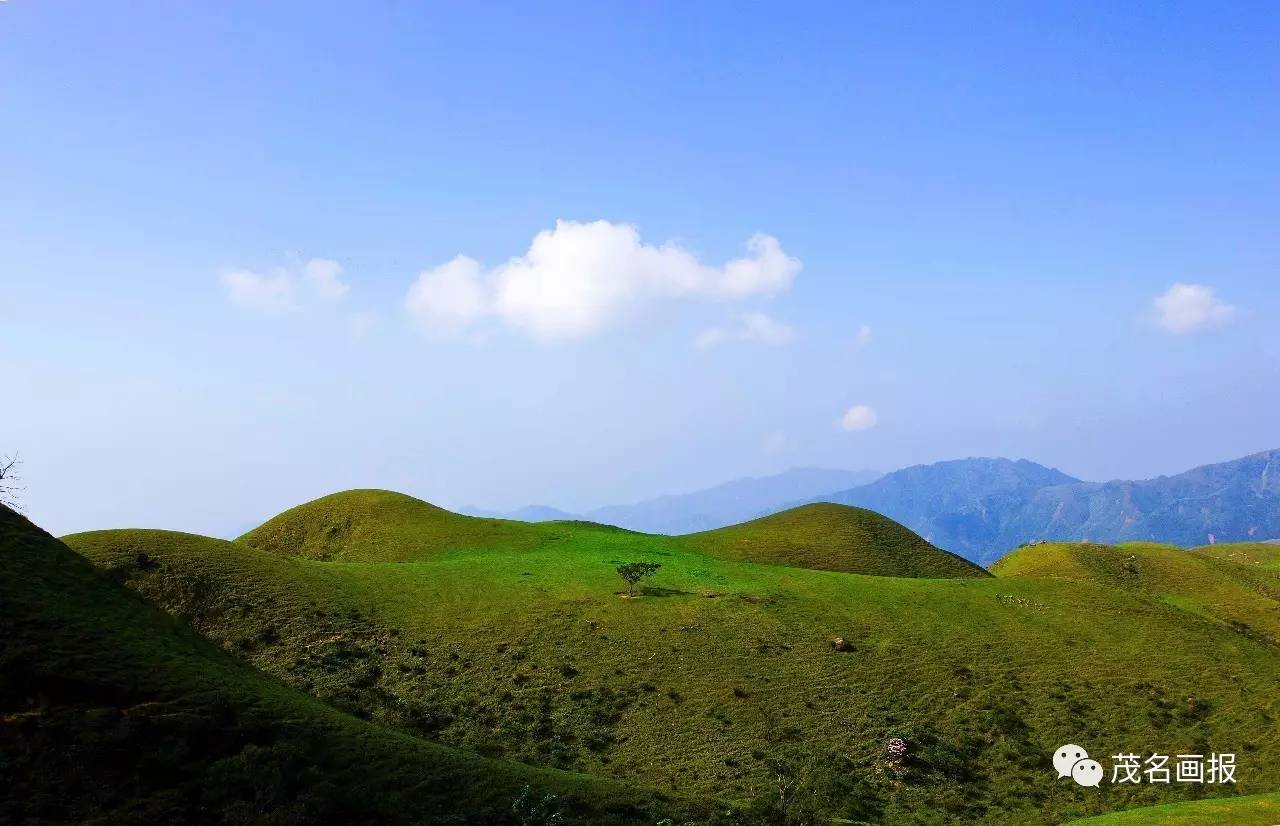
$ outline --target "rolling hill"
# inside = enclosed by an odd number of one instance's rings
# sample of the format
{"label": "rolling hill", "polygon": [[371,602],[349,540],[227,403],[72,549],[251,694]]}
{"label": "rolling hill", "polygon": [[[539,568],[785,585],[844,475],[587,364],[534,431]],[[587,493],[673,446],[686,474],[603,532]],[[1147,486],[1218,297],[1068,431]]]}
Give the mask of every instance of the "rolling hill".
{"label": "rolling hill", "polygon": [[1269,644],[1280,646],[1280,571],[1250,564],[1241,564],[1201,552],[1151,543],[1125,543],[1117,546],[1065,543],[1047,543],[1018,549],[992,566],[991,570],[1002,577],[1058,578],[1092,582],[1106,587],[1129,591],[1225,625],[1237,633],[1253,636]]}
{"label": "rolling hill", "polygon": [[1173,476],[1140,481],[1085,482],[1025,460],[967,459],[913,467],[891,473],[873,483],[811,500],[835,502],[872,509],[900,522],[937,545],[986,565],[1020,544],[1040,539],[1096,542],[1153,541],[1191,547],[1211,542],[1257,541],[1280,537],[1280,451],[1271,450],[1224,463],[1204,466]]}
{"label": "rolling hill", "polygon": [[536,547],[544,536],[535,526],[513,521],[463,516],[400,493],[381,490],[353,490],[330,495],[287,510],[239,538],[241,543],[266,551],[326,561],[406,561],[441,554],[457,548],[497,547],[513,549]]}
{"label": "rolling hill", "polygon": [[941,551],[898,523],[871,511],[834,504],[814,504],[793,509],[734,526],[681,538],[685,546],[722,559],[823,570],[886,576],[936,577],[986,576],[984,570],[960,557]]}
{"label": "rolling hill", "polygon": [[1196,553],[1210,556],[1249,566],[1257,566],[1280,571],[1280,544],[1273,542],[1239,543],[1225,543],[1203,546],[1192,549]]}
{"label": "rolling hill", "polygon": [[421,561],[483,551],[496,554],[519,554],[543,549],[591,546],[634,557],[691,549],[710,557],[886,576],[985,576],[984,570],[934,547],[892,521],[868,511],[837,505],[808,506],[728,528],[696,535],[674,537],[649,535],[584,521],[530,523],[462,516],[399,493],[371,489],[337,493],[285,511],[237,540],[241,544],[283,556],[294,556],[320,561],[371,562]]}
{"label": "rolling hill", "polygon": [[[850,517],[847,509],[816,508],[694,537],[656,537],[577,522],[529,526],[542,540],[483,527],[468,538],[449,528],[444,550],[425,548],[402,526],[383,527],[413,553],[360,549],[374,558],[412,557],[406,562],[348,561],[353,551],[331,541],[319,555],[154,531],[104,531],[64,539],[109,576],[193,626],[216,645],[254,668],[354,716],[453,748],[507,761],[561,769],[699,799],[722,797],[741,814],[738,823],[919,822],[1047,823],[1206,794],[1259,793],[1280,789],[1280,733],[1274,686],[1280,678],[1280,650],[1267,636],[1256,591],[1261,569],[1182,551],[1219,578],[1200,590],[1156,551],[1138,569],[1152,584],[1126,588],[1094,571],[1090,549],[1026,547],[992,576],[939,579],[812,570],[814,546],[800,541],[830,531],[826,520]],[[1193,749],[1237,752],[1242,766],[1237,787],[1107,786],[1104,793],[1054,781],[1048,757],[1060,743],[1084,740],[1099,753]],[[662,563],[636,599],[625,599],[615,565],[638,558]],[[743,538],[784,550],[787,566],[739,560]],[[893,537],[886,550],[929,547],[901,528],[872,519]],[[893,736],[909,742],[909,757],[899,766],[886,762],[885,743]],[[401,502],[394,512],[444,519],[438,512]],[[313,537],[277,521],[281,536]]]}
{"label": "rolling hill", "polygon": [[[575,822],[653,823],[657,817],[705,817],[711,809],[621,784],[477,757],[351,717],[273,679],[214,646],[184,623],[118,584],[119,568],[107,575],[13,511],[0,506],[0,771],[0,822],[219,823],[517,823],[512,807],[528,786],[535,801],[554,793],[554,806]],[[164,532],[144,532],[147,541],[126,532],[131,564],[146,570],[187,563],[197,564],[181,579],[191,590],[165,593],[164,600],[178,617],[235,611],[239,603],[214,572],[249,558],[288,568],[293,563],[216,540]],[[258,581],[240,583],[246,594],[270,580],[287,584],[285,571],[267,567]]]}

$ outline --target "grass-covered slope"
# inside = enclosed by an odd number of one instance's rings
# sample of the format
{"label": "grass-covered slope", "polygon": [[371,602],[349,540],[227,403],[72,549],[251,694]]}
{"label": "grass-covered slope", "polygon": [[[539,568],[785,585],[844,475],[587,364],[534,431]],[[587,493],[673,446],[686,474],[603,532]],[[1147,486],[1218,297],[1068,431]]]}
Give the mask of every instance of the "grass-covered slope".
{"label": "grass-covered slope", "polygon": [[1201,546],[1191,550],[1195,553],[1202,554],[1248,566],[1256,566],[1280,571],[1280,544],[1272,542],[1242,542],[1240,543],[1223,543]]}
{"label": "grass-covered slope", "polygon": [[463,516],[400,493],[381,490],[352,490],[329,495],[287,510],[237,540],[256,548],[280,554],[319,560],[386,562],[425,559],[453,549],[475,550],[485,548],[516,550],[533,547],[545,541],[545,532],[535,525],[505,520]]}
{"label": "grass-covered slope", "polygon": [[931,545],[909,530],[872,511],[831,504],[808,505],[728,528],[680,537],[642,534],[589,522],[563,521],[538,524],[463,516],[403,494],[377,490],[357,490],[334,494],[285,511],[236,541],[281,556],[340,562],[395,562],[422,561],[483,552],[499,554],[551,549],[608,548],[628,558],[650,554],[692,551],[720,559],[885,576],[928,577],[985,577],[985,570]]}
{"label": "grass-covered slope", "polygon": [[873,511],[843,505],[822,503],[803,506],[741,524],[685,537],[686,546],[703,553],[725,559],[812,569],[886,576],[921,577],[986,577],[983,569],[964,559],[936,548],[905,527]]}
{"label": "grass-covered slope", "polygon": [[[1118,546],[1072,543],[1050,543],[1020,548],[991,567],[1001,577],[1058,578],[1092,582],[1142,595],[1151,600],[1167,604],[1200,617],[1229,626],[1236,633],[1251,635],[1273,645],[1280,645],[1280,570],[1269,569],[1264,565],[1242,564],[1204,552],[1150,543],[1126,543]],[[1231,546],[1215,546],[1226,551]]]}
{"label": "grass-covered slope", "polygon": [[[485,755],[568,769],[697,797],[724,796],[769,823],[890,822],[1045,823],[1206,794],[1257,793],[1280,789],[1280,651],[1273,643],[1145,591],[1082,578],[1027,575],[946,579],[865,576],[722,560],[639,534],[560,525],[568,539],[533,549],[456,551],[423,561],[398,564],[325,562],[277,556],[243,545],[143,531],[113,531],[67,537],[66,542],[123,583],[187,618],[217,645],[291,685],[368,719]],[[1095,752],[1235,751],[1241,766],[1236,787],[1117,786],[1098,791],[1054,780],[1048,757],[1064,742],[1080,742]],[[623,599],[615,565],[638,558],[663,564],[636,599]],[[886,761],[885,742],[896,735],[908,739],[911,756],[900,770]],[[833,650],[834,636],[851,641],[852,651]]]}
{"label": "grass-covered slope", "polygon": [[[0,822],[205,823],[515,823],[511,806],[525,785],[560,796],[555,805],[577,822],[654,822],[660,816],[692,814],[685,805],[613,783],[475,757],[355,719],[279,683],[217,649],[190,628],[123,587],[20,516],[0,506]],[[219,541],[163,532],[152,536],[156,544],[218,569]],[[215,592],[224,581],[194,573],[184,579],[190,590],[169,596],[189,612],[219,611]],[[142,544],[133,562],[145,568],[167,564],[143,555]],[[282,571],[262,571],[278,580]]]}
{"label": "grass-covered slope", "polygon": [[1233,826],[1273,826],[1280,823],[1280,793],[1243,796],[1239,798],[1212,799],[1145,807],[1074,821],[1068,826],[1216,826],[1229,824]]}

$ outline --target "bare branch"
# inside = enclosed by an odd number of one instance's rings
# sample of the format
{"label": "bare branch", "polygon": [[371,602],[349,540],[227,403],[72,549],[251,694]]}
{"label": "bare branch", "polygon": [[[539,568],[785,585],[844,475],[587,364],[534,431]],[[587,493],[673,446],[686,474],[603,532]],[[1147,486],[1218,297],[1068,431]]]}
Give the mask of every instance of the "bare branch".
{"label": "bare branch", "polygon": [[19,455],[15,453],[11,456],[6,455],[0,456],[0,504],[16,510],[20,509],[19,502],[20,495],[24,488],[17,484],[21,480],[16,469],[22,464]]}

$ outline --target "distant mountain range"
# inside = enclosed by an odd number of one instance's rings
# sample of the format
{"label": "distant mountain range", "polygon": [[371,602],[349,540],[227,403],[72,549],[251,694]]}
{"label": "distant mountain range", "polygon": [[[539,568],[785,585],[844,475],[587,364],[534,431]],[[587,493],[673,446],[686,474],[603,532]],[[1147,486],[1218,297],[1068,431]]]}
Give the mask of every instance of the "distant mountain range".
{"label": "distant mountain range", "polygon": [[938,546],[986,566],[1021,544],[1041,539],[1113,542],[1146,540],[1189,546],[1232,541],[1266,541],[1280,538],[1280,450],[1273,450],[1167,477],[1136,481],[1086,482],[1032,461],[997,458],[970,458],[909,467],[884,475],[875,472],[801,468],[766,477],[742,479],[687,494],[664,496],[629,505],[604,507],[579,515],[544,506],[532,506],[505,513],[466,508],[463,513],[536,522],[579,518],[650,533],[683,534],[720,528],[808,503],[831,502],[869,508],[902,523]]}
{"label": "distant mountain range", "polygon": [[467,515],[515,519],[534,522],[570,519],[582,519],[649,533],[668,534],[685,534],[724,527],[776,512],[786,503],[804,500],[872,482],[882,476],[878,471],[863,470],[855,471],[814,468],[796,468],[771,476],[739,479],[690,493],[663,496],[627,505],[608,506],[580,514],[573,514],[548,506],[530,506],[509,512],[497,512],[468,507],[460,510]]}
{"label": "distant mountain range", "polygon": [[1039,539],[1108,542],[1146,540],[1189,546],[1230,541],[1263,541],[1280,537],[1280,450],[1271,450],[1228,462],[1199,467],[1174,476],[1138,481],[1085,482],[1027,460],[972,458],[911,467],[893,472],[870,484],[807,500],[855,505],[880,512],[916,531],[934,544],[985,565],[1023,543]]}

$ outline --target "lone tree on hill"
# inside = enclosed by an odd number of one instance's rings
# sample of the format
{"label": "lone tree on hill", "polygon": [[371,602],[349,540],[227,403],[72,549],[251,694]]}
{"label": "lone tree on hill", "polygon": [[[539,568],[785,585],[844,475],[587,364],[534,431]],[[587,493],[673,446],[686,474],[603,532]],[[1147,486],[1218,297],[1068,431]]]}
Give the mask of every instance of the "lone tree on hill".
{"label": "lone tree on hill", "polygon": [[628,597],[634,596],[634,587],[640,580],[653,574],[662,566],[658,563],[642,562],[629,562],[618,566],[616,570],[628,584]]}
{"label": "lone tree on hill", "polygon": [[12,456],[0,456],[0,504],[18,510],[18,497],[22,488],[17,485],[19,478],[16,473],[16,467],[22,463],[16,454]]}

